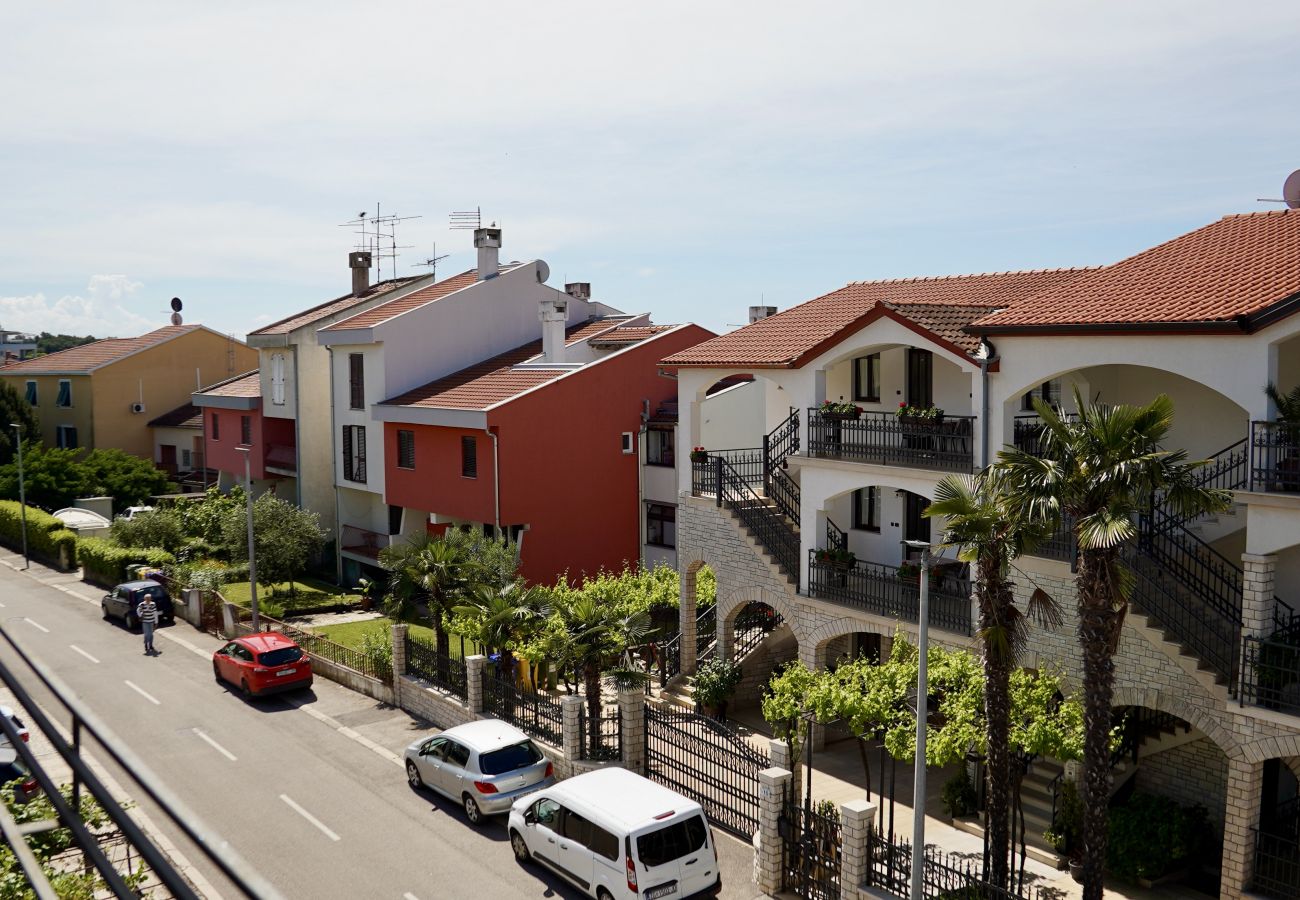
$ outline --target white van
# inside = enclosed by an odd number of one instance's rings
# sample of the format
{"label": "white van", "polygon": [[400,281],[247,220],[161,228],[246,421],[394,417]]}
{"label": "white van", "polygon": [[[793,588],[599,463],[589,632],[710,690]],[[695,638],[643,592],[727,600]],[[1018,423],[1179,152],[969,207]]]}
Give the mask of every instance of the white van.
{"label": "white van", "polygon": [[698,803],[627,770],[613,767],[578,775],[514,802],[509,817],[509,834],[514,855],[521,864],[535,858],[598,900],[654,900],[666,897],[682,900],[692,896],[715,895],[722,887],[713,834]]}

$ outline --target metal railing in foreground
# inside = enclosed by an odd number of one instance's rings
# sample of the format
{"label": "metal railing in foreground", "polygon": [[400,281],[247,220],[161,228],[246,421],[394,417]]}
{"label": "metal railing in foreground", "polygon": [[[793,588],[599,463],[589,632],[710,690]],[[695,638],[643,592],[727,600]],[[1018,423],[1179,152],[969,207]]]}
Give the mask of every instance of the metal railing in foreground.
{"label": "metal railing in foreground", "polygon": [[[165,829],[186,836],[205,859],[213,864],[243,896],[268,900],[281,900],[277,892],[167,788],[124,743],[75,697],[74,693],[41,663],[32,659],[1,626],[4,640],[22,662],[24,671],[15,672],[6,661],[0,660],[0,678],[26,713],[30,724],[47,738],[60,760],[71,770],[71,792],[67,798],[8,718],[0,717],[1,729],[55,810],[57,820],[18,824],[0,803],[0,828],[34,894],[42,900],[58,896],[24,838],[53,827],[66,829],[87,867],[93,867],[110,896],[130,898],[141,896],[125,874],[117,870],[100,838],[87,827],[79,812],[84,793],[93,798],[145,867],[174,898],[199,900],[201,895],[123,807],[121,798],[115,798],[94,771],[84,754],[87,737],[95,742],[96,748],[120,767],[137,799],[147,795],[166,818]],[[71,719],[70,741],[27,689],[33,678],[44,686]]]}
{"label": "metal railing in foreground", "polygon": [[579,715],[579,759],[594,761],[616,761],[622,759],[622,745],[621,712],[617,706],[606,707],[602,709],[599,719],[594,724],[588,717],[585,703]]}
{"label": "metal railing in foreground", "polygon": [[467,685],[468,681],[467,668],[463,660],[440,653],[435,645],[414,637],[408,633],[406,637],[406,664],[408,674],[414,675],[464,700],[468,697]]}
{"label": "metal railing in foreground", "polygon": [[[966,859],[956,854],[947,854],[934,847],[926,847],[923,860],[922,895],[926,900],[965,900],[972,897],[981,900],[1047,900],[1058,895],[1054,890],[1020,883],[1004,888],[996,886],[984,880],[981,860]],[[896,836],[888,837],[873,827],[868,834],[868,887],[902,898],[909,898],[912,861],[911,843]],[[1019,875],[1012,875],[1013,882],[1020,882]]]}
{"label": "metal railing in foreground", "polygon": [[495,677],[484,671],[482,675],[484,710],[489,713],[521,729],[530,735],[556,747],[562,747],[563,725],[562,707],[558,698],[520,690],[512,683],[504,679]]}

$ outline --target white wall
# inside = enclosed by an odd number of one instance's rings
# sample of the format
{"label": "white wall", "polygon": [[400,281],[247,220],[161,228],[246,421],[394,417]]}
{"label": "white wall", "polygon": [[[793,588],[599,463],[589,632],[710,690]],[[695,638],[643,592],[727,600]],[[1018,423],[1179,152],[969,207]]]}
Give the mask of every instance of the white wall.
{"label": "white wall", "polygon": [[176,463],[179,471],[185,471],[183,452],[187,450],[193,451],[196,438],[202,441],[202,430],[197,428],[153,427],[152,430],[154,438],[154,463],[162,463],[161,449],[162,445],[171,445],[176,447]]}
{"label": "white wall", "polygon": [[712,450],[762,447],[763,437],[766,433],[765,384],[761,378],[750,382],[732,386],[705,398],[701,411],[701,438],[698,444]]}
{"label": "white wall", "polygon": [[[284,418],[293,419],[297,414],[297,403],[298,387],[294,369],[296,349],[292,347],[261,347],[259,351],[259,384],[263,401],[262,412],[265,417]],[[280,404],[272,403],[273,394],[274,356],[283,357],[284,382],[284,402]]]}
{"label": "white wall", "polygon": [[[334,470],[336,487],[359,491],[374,492],[382,497],[384,490],[384,424],[371,419],[372,406],[384,401],[388,396],[385,378],[386,347],[378,344],[364,345],[337,345],[333,347],[333,388],[335,401],[333,411]],[[366,429],[366,481],[361,483],[344,479],[343,461],[342,428],[346,425],[361,426]],[[364,408],[350,409],[350,357],[353,353],[363,356]],[[356,525],[360,523],[343,518],[342,523]]]}
{"label": "white wall", "polygon": [[[677,499],[676,486],[676,467],[645,464],[642,468],[643,476],[643,495],[645,500],[670,504],[675,504]],[[689,470],[689,457],[686,457],[686,466]]]}

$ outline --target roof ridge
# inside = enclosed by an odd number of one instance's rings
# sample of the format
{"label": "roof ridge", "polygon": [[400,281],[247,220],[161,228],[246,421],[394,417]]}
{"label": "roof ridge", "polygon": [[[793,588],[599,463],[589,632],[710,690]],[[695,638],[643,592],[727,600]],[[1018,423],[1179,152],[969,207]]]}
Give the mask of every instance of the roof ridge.
{"label": "roof ridge", "polygon": [[1284,216],[1290,214],[1300,214],[1300,209],[1292,208],[1284,209],[1262,210],[1248,212],[1224,214],[1221,218],[1221,220],[1275,216]]}
{"label": "roof ridge", "polygon": [[[357,297],[351,294],[345,294],[329,300],[323,301],[306,309],[285,316],[280,319],[261,326],[250,333],[257,334],[311,314],[325,308],[342,302],[350,297],[358,304],[376,298],[372,295]],[[390,290],[401,285],[427,276],[420,274],[382,280],[369,286],[367,290],[371,290],[386,285],[391,285],[385,290]],[[346,312],[346,307],[339,312]]]}
{"label": "roof ridge", "polygon": [[900,278],[855,280],[848,283],[851,285],[869,285],[916,284],[967,279],[1002,277],[1020,275],[1060,274],[1090,271],[1103,268],[1102,264],[1089,266],[1052,267],[957,274],[926,276],[916,276]]}
{"label": "roof ridge", "polygon": [[235,375],[231,376],[223,380],[210,385],[205,386],[200,390],[193,393],[206,393],[211,390],[230,384],[243,379],[260,372],[260,367]]}

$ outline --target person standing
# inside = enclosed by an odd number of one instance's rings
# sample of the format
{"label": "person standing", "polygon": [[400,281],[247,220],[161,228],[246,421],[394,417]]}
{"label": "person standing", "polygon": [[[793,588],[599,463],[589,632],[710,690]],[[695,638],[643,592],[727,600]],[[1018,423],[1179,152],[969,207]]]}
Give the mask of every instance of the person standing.
{"label": "person standing", "polygon": [[154,631],[158,621],[158,609],[150,593],[145,595],[137,606],[136,615],[141,624],[144,641],[145,653],[151,653],[155,652],[153,644]]}

